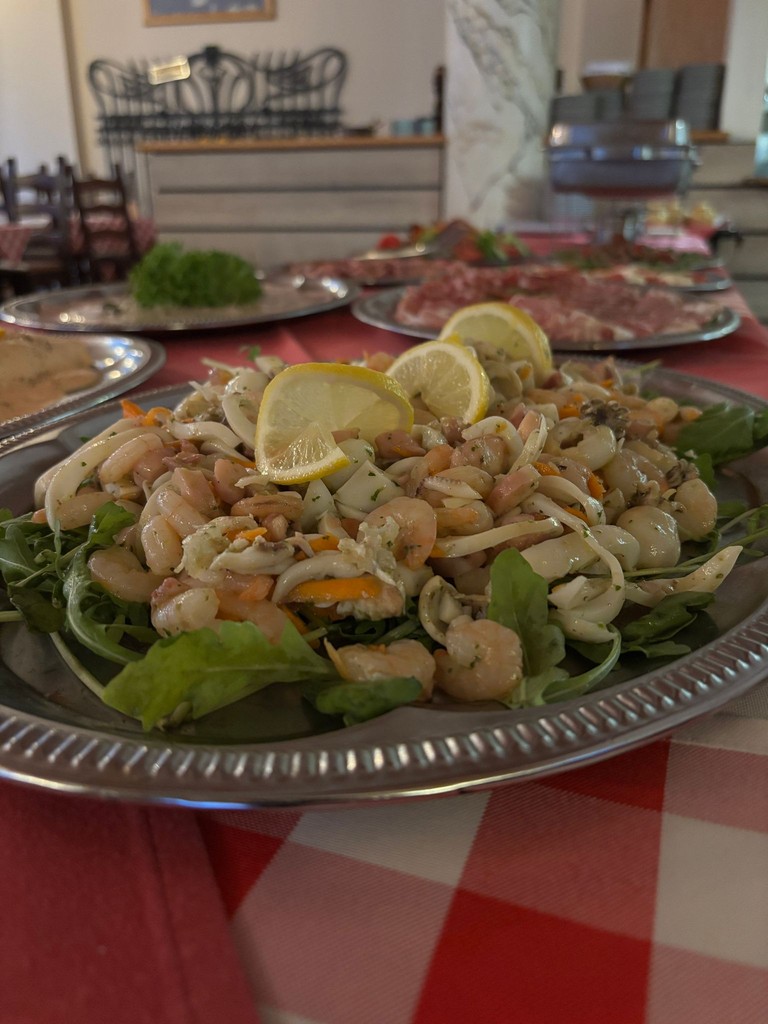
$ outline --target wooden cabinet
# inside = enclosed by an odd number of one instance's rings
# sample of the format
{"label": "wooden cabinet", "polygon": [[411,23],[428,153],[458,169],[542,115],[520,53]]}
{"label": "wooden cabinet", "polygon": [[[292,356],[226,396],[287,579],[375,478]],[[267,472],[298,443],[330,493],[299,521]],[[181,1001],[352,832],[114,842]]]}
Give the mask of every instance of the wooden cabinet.
{"label": "wooden cabinet", "polygon": [[405,232],[413,223],[430,223],[440,219],[443,187],[443,138],[438,136],[404,138],[353,138],[145,143],[138,148],[144,156],[145,186],[160,241],[178,240],[188,248],[218,248],[233,252],[266,267],[295,259],[346,256],[369,248],[385,232]]}

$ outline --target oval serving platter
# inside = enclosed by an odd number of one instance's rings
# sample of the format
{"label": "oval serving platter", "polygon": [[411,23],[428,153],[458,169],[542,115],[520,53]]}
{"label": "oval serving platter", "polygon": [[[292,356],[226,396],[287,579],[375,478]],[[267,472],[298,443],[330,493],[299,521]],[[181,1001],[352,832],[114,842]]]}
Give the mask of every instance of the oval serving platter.
{"label": "oval serving platter", "polygon": [[8,302],[0,308],[0,320],[25,328],[66,332],[146,332],[152,334],[226,329],[292,319],[346,306],[358,296],[360,291],[356,285],[337,278],[327,277],[311,280],[300,275],[279,275],[264,277],[262,296],[254,303],[221,307],[156,307],[142,310],[131,298],[128,286],[124,284],[87,286],[22,296]]}
{"label": "oval serving platter", "polygon": [[[712,608],[718,636],[708,644],[671,663],[571,701],[516,712],[493,705],[404,707],[360,726],[312,735],[302,702],[291,697],[289,687],[272,687],[175,733],[142,733],[139,724],[107,708],[72,675],[48,637],[33,634],[17,623],[0,627],[0,777],[58,790],[152,803],[212,807],[351,806],[366,802],[479,789],[547,775],[605,758],[642,744],[719,707],[755,686],[768,673],[768,576],[759,560],[738,567],[723,585]],[[19,513],[31,507],[33,482],[40,472],[78,446],[83,436],[107,427],[118,412],[115,404],[75,416],[53,429],[38,428],[0,441],[0,503]],[[736,390],[677,373],[652,368],[644,379],[648,387],[698,405],[728,401],[765,411],[768,404]],[[768,450],[742,461],[734,478],[751,503],[765,502],[768,495]],[[177,401],[188,389],[175,387],[146,394],[147,400],[166,405]],[[293,729],[293,738],[274,740],[274,729]]]}
{"label": "oval serving platter", "polygon": [[[729,308],[723,307],[721,312],[714,318],[709,326],[697,331],[672,334],[660,334],[616,340],[562,340],[552,341],[552,349],[557,352],[627,352],[719,340],[736,331],[741,323],[739,315]],[[399,287],[364,295],[352,303],[351,312],[361,322],[411,337],[427,340],[436,338],[440,330],[401,324],[396,318],[396,310],[405,288]]]}
{"label": "oval serving platter", "polygon": [[[143,383],[155,374],[164,364],[166,356],[165,349],[160,343],[137,336],[125,337],[109,333],[85,335],[79,340],[88,350],[93,366],[99,374],[99,380],[89,387],[77,390],[34,412],[0,421],[0,437],[15,436],[28,429],[51,424],[115,397]],[[62,338],[65,343],[72,339]]]}

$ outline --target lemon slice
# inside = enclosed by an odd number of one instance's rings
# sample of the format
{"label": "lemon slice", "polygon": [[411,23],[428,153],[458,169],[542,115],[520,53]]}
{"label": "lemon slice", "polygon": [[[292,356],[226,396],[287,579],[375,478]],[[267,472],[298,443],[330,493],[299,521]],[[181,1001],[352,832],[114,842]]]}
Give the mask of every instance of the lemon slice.
{"label": "lemon slice", "polygon": [[332,431],[357,429],[362,438],[371,441],[381,432],[398,429],[409,430],[413,424],[413,410],[407,395],[397,382],[384,374],[367,368],[334,363],[307,363],[289,367],[279,372],[265,388],[256,425],[254,447],[257,469],[275,483],[298,484],[322,477],[348,464],[349,460],[333,439]]}
{"label": "lemon slice", "polygon": [[536,383],[541,384],[553,370],[552,353],[547,336],[538,324],[524,311],[504,301],[489,301],[464,307],[456,311],[445,324],[439,336],[445,338],[456,335],[469,346],[473,342],[486,342],[503,350],[509,359],[530,361]]}
{"label": "lemon slice", "polygon": [[394,360],[385,373],[399,383],[411,399],[419,396],[430,412],[436,417],[454,417],[465,423],[474,423],[486,414],[493,392],[488,376],[474,352],[462,342],[458,335],[423,343],[408,350]]}

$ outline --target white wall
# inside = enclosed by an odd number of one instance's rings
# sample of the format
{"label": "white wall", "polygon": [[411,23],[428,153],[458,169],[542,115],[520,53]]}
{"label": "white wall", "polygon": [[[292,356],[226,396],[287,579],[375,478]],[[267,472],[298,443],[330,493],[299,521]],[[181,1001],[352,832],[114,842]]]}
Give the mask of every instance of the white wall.
{"label": "white wall", "polygon": [[726,43],[726,65],[727,69],[721,111],[721,128],[731,134],[734,139],[745,140],[755,139],[760,129],[763,106],[763,96],[766,86],[766,63],[768,59],[768,0],[731,0],[731,7],[728,37]]}
{"label": "white wall", "polygon": [[[281,50],[308,52],[322,46],[334,46],[346,52],[349,62],[348,77],[341,97],[344,124],[351,125],[430,115],[433,109],[432,73],[444,61],[445,33],[444,0],[277,0],[277,16],[275,20],[179,26],[144,27],[142,0],[70,0],[78,66],[81,72],[78,84],[83,120],[89,139],[83,161],[86,166],[99,161],[92,132],[95,110],[85,78],[87,66],[95,59],[106,58],[122,61],[131,58],[165,59],[197,52],[207,45],[218,45],[239,54]],[[39,4],[57,0],[35,0]]]}
{"label": "white wall", "polygon": [[610,60],[625,61],[636,66],[640,46],[643,0],[561,0],[561,15],[559,41],[558,65],[563,72],[563,93],[581,92],[580,74],[585,64],[591,61],[605,61]]}
{"label": "white wall", "polygon": [[59,154],[71,156],[76,152],[75,135],[59,0],[1,0],[3,23],[0,35],[0,160],[15,155],[21,171],[26,174],[43,162],[52,163]]}

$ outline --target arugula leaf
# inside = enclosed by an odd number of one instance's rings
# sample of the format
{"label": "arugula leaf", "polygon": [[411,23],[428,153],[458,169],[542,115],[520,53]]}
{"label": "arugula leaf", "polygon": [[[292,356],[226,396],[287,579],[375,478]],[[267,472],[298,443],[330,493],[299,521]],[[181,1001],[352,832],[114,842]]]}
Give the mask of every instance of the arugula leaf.
{"label": "arugula leaf", "polygon": [[[661,642],[668,641],[683,629],[693,623],[700,611],[712,603],[715,597],[714,593],[688,592],[680,592],[668,595],[659,602],[653,609],[624,626],[621,631],[624,651],[639,651],[650,657],[656,655],[655,647]],[[687,648],[679,653],[688,653]]]}
{"label": "arugula leaf", "polygon": [[719,403],[705,409],[698,418],[686,424],[679,432],[675,446],[677,453],[682,455],[691,450],[699,456],[708,454],[715,466],[746,455],[761,446],[768,434],[768,418],[763,411],[757,416],[754,410],[746,406],[737,406],[726,403]]}
{"label": "arugula leaf", "polygon": [[156,641],[141,661],[128,663],[106,686],[103,696],[105,703],[119,711],[140,719],[147,730],[170,718],[178,722],[186,717],[197,718],[241,699],[273,683],[335,676],[333,669],[325,659],[315,653],[292,624],[287,622],[278,644],[271,643],[254,623],[224,621],[217,632],[207,628]]}
{"label": "arugula leaf", "polygon": [[524,677],[520,686],[509,697],[510,707],[537,702],[550,685],[561,681],[568,676],[565,670],[557,667],[565,655],[565,640],[561,629],[548,621],[549,609],[547,598],[548,588],[546,581],[535,572],[517,549],[507,549],[498,555],[491,567],[491,596],[487,613],[488,618],[514,631],[518,636],[522,645]]}
{"label": "arugula leaf", "polygon": [[[715,600],[714,593],[692,592],[680,592],[665,596],[653,609],[622,626],[619,633],[621,642],[621,654],[635,653],[643,655],[647,658],[671,658],[681,656],[691,652],[691,643],[676,641],[672,638],[699,621],[701,612]],[[570,641],[569,646],[591,661],[603,661],[609,653],[607,644],[587,644]]]}
{"label": "arugula leaf", "polygon": [[608,625],[608,629],[613,635],[612,642],[593,646],[601,648],[601,656],[599,662],[592,668],[583,673],[556,681],[540,692],[539,699],[531,703],[550,703],[574,698],[582,695],[593,689],[609,675],[616,665],[622,652],[622,635],[614,625]]}
{"label": "arugula leaf", "polygon": [[157,633],[149,624],[146,606],[122,601],[110,594],[99,584],[93,581],[87,566],[88,550],[85,544],[77,552],[64,579],[64,593],[66,600],[65,627],[77,640],[94,653],[107,660],[122,665],[140,660],[143,656],[141,651],[126,646],[120,641],[128,635],[141,644],[156,642]]}
{"label": "arugula leaf", "polygon": [[511,548],[500,553],[493,563],[491,569],[491,596],[487,613],[488,618],[516,632],[520,638],[526,675],[535,676],[557,665],[565,655],[565,644],[562,631],[557,625],[548,623],[549,608],[547,599],[548,589],[546,581],[533,570],[518,550]]}
{"label": "arugula leaf", "polygon": [[365,681],[343,682],[325,687],[314,693],[304,690],[305,695],[321,713],[342,716],[344,724],[348,726],[362,722],[381,715],[399,706],[411,703],[418,699],[422,691],[422,686],[419,680],[413,677],[389,677]]}

